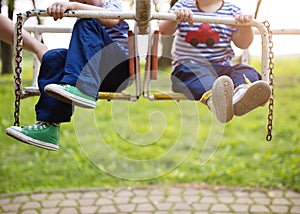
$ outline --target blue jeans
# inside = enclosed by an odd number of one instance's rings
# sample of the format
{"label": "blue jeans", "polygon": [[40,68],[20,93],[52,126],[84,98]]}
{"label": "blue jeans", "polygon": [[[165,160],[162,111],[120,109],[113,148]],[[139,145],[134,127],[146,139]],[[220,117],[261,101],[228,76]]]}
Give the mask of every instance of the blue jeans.
{"label": "blue jeans", "polygon": [[232,80],[235,87],[241,84],[245,84],[244,74],[251,82],[254,82],[261,79],[260,75],[253,67],[243,64],[239,64],[232,66],[228,63],[211,63],[204,59],[201,63],[190,60],[185,60],[184,62],[180,62],[180,64],[176,65],[173,71],[171,76],[172,84],[172,90],[175,92],[184,93],[189,99],[194,100],[199,100],[205,92],[211,90],[213,84],[217,78],[223,75],[229,76]]}
{"label": "blue jeans", "polygon": [[70,122],[73,111],[72,105],[59,101],[51,97],[44,92],[44,87],[49,84],[53,83],[58,84],[67,84],[78,87],[84,93],[94,97],[98,99],[98,91],[114,92],[124,90],[130,84],[128,56],[120,46],[112,40],[103,27],[96,19],[78,19],[74,26],[70,43],[68,49],[58,49],[50,50],[44,54],[41,65],[38,79],[38,83],[41,95],[35,108],[38,121],[59,123],[60,122]]}

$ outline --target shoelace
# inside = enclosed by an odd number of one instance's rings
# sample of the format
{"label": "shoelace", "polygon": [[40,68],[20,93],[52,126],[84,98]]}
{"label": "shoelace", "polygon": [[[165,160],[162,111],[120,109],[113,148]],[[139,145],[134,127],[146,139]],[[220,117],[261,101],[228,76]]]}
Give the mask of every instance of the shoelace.
{"label": "shoelace", "polygon": [[249,85],[253,84],[252,83],[246,76],[247,75],[243,74],[244,79],[246,83],[247,84],[242,84],[236,87],[234,93],[234,95],[239,95],[243,93],[244,93],[244,91],[248,89]]}
{"label": "shoelace", "polygon": [[65,84],[60,86],[67,88],[71,88],[71,86],[67,84]]}
{"label": "shoelace", "polygon": [[248,86],[249,85],[252,83],[248,78],[247,78],[245,74],[243,74],[244,79]]}
{"label": "shoelace", "polygon": [[29,130],[42,130],[46,128],[50,125],[54,125],[58,126],[59,124],[44,122],[38,121],[37,123],[29,126],[28,127]]}
{"label": "shoelace", "polygon": [[247,91],[248,87],[248,85],[247,84],[244,84],[237,86],[234,91],[233,99],[232,100],[233,104],[235,104],[240,97],[244,95],[243,94]]}
{"label": "shoelace", "polygon": [[38,123],[28,126],[29,131],[30,130],[42,130],[46,128],[47,128],[47,123],[40,122],[36,122]]}

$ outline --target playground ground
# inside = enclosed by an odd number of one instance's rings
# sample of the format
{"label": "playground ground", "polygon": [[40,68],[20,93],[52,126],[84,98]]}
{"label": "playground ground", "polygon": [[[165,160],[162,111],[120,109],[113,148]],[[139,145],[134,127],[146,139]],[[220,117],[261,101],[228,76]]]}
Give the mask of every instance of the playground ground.
{"label": "playground ground", "polygon": [[291,190],[269,189],[246,189],[235,187],[213,186],[194,184],[177,184],[179,185],[165,186],[129,187],[109,188],[77,189],[50,190],[37,192],[6,194],[0,195],[0,213],[25,213],[36,214],[56,213],[65,214],[86,213],[139,213],[143,214],[152,213],[158,214],[169,213],[175,213],[179,214],[190,213],[290,213],[300,213],[300,193]]}

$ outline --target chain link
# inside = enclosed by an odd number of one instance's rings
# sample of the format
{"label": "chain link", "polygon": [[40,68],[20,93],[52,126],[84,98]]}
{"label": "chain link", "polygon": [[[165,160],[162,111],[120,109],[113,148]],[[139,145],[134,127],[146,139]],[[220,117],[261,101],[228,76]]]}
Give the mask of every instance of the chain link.
{"label": "chain link", "polygon": [[270,25],[268,21],[265,21],[264,24],[268,32],[269,38],[268,37],[269,43],[269,54],[268,58],[269,62],[269,69],[268,67],[269,73],[269,84],[271,88],[271,95],[270,97],[268,109],[269,109],[268,117],[267,132],[268,132],[266,138],[267,141],[271,141],[272,139],[273,120],[274,101],[274,72],[273,74],[274,66],[274,56],[273,49],[272,32],[270,28]]}
{"label": "chain link", "polygon": [[15,86],[15,103],[14,120],[15,118],[14,125],[19,127],[20,123],[19,119],[20,115],[20,102],[22,94],[22,81],[21,77],[22,71],[22,39],[23,41],[22,35],[23,19],[21,15],[17,15],[16,32],[17,30],[15,53],[15,72],[14,76]]}

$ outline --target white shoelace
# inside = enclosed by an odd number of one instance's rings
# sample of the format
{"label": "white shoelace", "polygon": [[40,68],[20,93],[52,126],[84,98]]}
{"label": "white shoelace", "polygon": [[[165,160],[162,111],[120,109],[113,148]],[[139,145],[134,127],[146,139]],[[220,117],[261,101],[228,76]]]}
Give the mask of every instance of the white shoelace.
{"label": "white shoelace", "polygon": [[249,87],[247,84],[243,84],[241,85],[240,85],[235,89],[233,97],[233,104],[235,104],[245,93]]}
{"label": "white shoelace", "polygon": [[29,130],[42,130],[48,127],[48,125],[53,124],[51,125],[59,126],[59,124],[55,123],[42,122],[38,121],[37,123],[29,126],[28,127]]}

